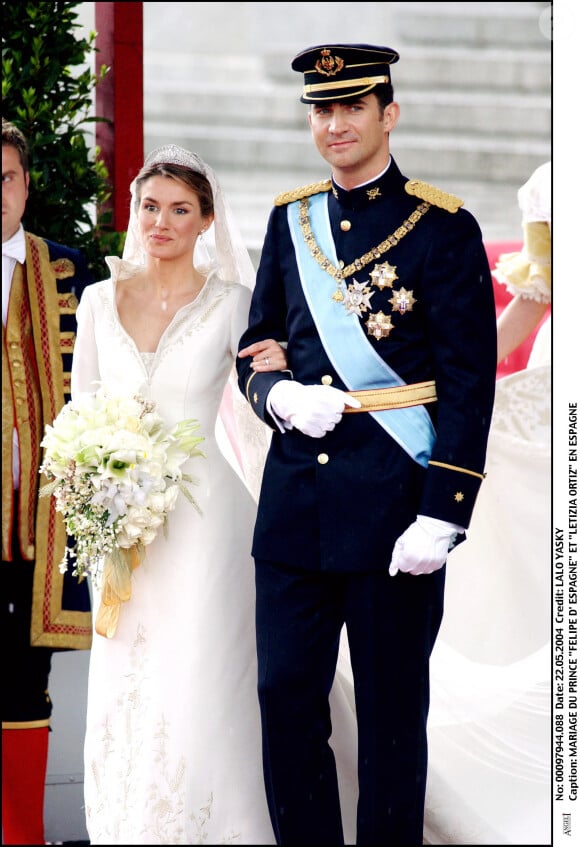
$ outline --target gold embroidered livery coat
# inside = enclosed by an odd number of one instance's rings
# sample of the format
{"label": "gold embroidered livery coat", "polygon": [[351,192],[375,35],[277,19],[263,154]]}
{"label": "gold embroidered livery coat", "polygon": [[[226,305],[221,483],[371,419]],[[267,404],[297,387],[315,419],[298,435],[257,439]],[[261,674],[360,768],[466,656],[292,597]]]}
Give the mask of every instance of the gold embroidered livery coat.
{"label": "gold embroidered livery coat", "polygon": [[[62,407],[70,398],[70,374],[76,326],[75,314],[82,288],[93,281],[81,252],[26,233],[26,260],[24,265],[17,263],[13,276],[6,325],[3,329],[2,367],[2,544],[3,560],[11,560],[14,538],[18,537],[23,558],[35,561],[32,603],[31,645],[65,649],[89,649],[92,633],[89,589],[86,580],[81,582],[68,571],[63,575],[59,569],[67,540],[62,515],[56,512],[54,498],[50,496],[39,498],[41,451],[40,445],[46,424],[52,423]],[[20,467],[18,514],[14,514],[12,467],[13,428],[18,430]],[[12,530],[17,520],[17,536]]]}

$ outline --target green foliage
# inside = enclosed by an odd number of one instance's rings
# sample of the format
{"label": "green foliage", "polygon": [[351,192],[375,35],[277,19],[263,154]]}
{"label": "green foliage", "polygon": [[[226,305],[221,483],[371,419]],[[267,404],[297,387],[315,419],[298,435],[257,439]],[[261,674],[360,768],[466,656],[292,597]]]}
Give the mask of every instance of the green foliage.
{"label": "green foliage", "polygon": [[103,64],[97,74],[92,71],[92,54],[97,54],[94,31],[85,39],[74,33],[82,26],[78,23],[77,2],[17,2],[2,2],[2,115],[19,127],[27,138],[30,148],[30,190],[23,222],[28,231],[82,250],[97,279],[107,275],[103,256],[121,251],[125,233],[113,233],[106,215],[96,213],[111,194],[106,165],[98,158],[99,150],[94,148],[93,132],[95,122],[106,119],[93,116],[94,88],[109,70]]}

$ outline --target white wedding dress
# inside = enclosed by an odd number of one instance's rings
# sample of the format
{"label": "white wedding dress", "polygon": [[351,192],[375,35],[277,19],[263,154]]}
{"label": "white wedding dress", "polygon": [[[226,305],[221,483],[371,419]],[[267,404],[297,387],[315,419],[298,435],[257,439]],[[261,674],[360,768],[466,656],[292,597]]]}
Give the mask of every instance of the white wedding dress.
{"label": "white wedding dress", "polygon": [[[195,301],[180,309],[164,333],[154,354],[142,355],[119,321],[114,301],[114,280],[101,281],[85,290],[78,313],[78,331],[73,378],[73,395],[94,389],[93,380],[100,380],[113,393],[140,393],[156,402],[158,410],[171,425],[189,417],[199,420],[205,458],[195,457],[182,467],[198,480],[191,490],[202,511],[201,516],[182,495],[169,517],[166,538],[162,532],[146,550],[144,561],[132,575],[132,598],[122,605],[117,632],[109,639],[95,633],[90,659],[85,751],[85,798],[87,827],[91,844],[275,844],[268,814],[262,775],[260,722],[257,696],[254,620],[254,566],[249,552],[256,508],[250,493],[220,451],[215,435],[217,415],[248,313],[251,291],[240,285],[223,283],[213,272]],[[128,265],[112,261],[113,277]],[[99,601],[95,592],[95,618]]]}
{"label": "white wedding dress", "polygon": [[[527,367],[498,380],[486,462],[486,478],[481,487],[466,541],[450,554],[447,567],[444,617],[431,662],[431,706],[429,720],[430,760],[424,833],[427,844],[531,845],[551,843],[552,807],[551,780],[551,655],[551,461],[551,322],[549,316],[535,337]],[[540,245],[529,238],[526,250],[502,256],[492,273],[511,292],[546,304],[551,302],[551,238]],[[540,166],[518,192],[523,225],[544,222],[551,228],[551,162]]]}
{"label": "white wedding dress", "polygon": [[466,541],[450,554],[447,566],[444,618],[431,660],[431,706],[429,720],[430,761],[424,834],[427,844],[533,845],[551,843],[551,493],[551,370],[549,364],[516,372],[498,380],[486,465],[487,477],[482,485]]}

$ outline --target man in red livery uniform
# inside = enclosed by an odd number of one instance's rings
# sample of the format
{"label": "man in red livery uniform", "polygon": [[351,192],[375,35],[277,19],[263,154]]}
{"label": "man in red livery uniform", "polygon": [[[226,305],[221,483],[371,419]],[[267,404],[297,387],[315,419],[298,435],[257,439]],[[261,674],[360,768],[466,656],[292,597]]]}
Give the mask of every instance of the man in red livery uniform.
{"label": "man in red livery uniform", "polygon": [[49,728],[52,706],[48,688],[52,654],[56,650],[89,649],[92,637],[89,585],[58,569],[67,541],[64,524],[52,497],[39,498],[41,447],[45,424],[51,424],[70,395],[70,373],[76,326],[75,312],[82,289],[93,280],[81,252],[25,232],[22,223],[29,187],[29,153],[27,141],[18,128],[2,118],[2,280],[3,314],[2,376],[2,626],[4,661],[2,708],[2,824],[4,844],[45,844],[43,814]]}

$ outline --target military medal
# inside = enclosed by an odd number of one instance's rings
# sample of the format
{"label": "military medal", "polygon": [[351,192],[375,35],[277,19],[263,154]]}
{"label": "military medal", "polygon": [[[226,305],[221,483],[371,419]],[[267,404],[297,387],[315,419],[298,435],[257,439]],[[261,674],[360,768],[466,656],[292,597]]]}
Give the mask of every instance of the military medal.
{"label": "military medal", "polygon": [[380,340],[382,338],[387,338],[393,327],[390,315],[385,315],[381,310],[377,313],[371,314],[366,322],[368,335],[373,336],[376,340]]}
{"label": "military medal", "polygon": [[366,283],[360,283],[353,279],[353,283],[349,285],[347,290],[344,294],[343,303],[348,314],[355,314],[362,318],[362,313],[367,311],[371,307],[370,300],[374,293]]}
{"label": "military medal", "polygon": [[399,278],[396,272],[396,266],[392,266],[388,261],[382,264],[376,264],[373,270],[370,274],[372,284],[377,286],[382,291],[384,287],[392,287],[394,281]]}
{"label": "military medal", "polygon": [[413,291],[407,291],[403,286],[401,289],[394,292],[389,302],[391,303],[393,310],[402,314],[413,309],[413,305],[416,301],[413,295]]}

